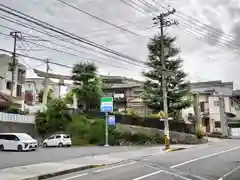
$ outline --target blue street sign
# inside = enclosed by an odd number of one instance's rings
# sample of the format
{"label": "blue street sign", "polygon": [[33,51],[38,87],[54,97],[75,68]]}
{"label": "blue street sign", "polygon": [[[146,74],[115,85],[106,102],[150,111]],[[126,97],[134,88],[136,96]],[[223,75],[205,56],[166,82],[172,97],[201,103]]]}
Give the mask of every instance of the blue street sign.
{"label": "blue street sign", "polygon": [[102,96],[101,100],[100,104],[101,102],[100,108],[101,112],[113,112],[113,98],[111,97],[103,97]]}
{"label": "blue street sign", "polygon": [[101,108],[101,112],[113,112],[113,106],[101,106],[100,110]]}
{"label": "blue street sign", "polygon": [[113,126],[116,124],[115,121],[115,116],[113,115],[109,115],[108,118],[108,125]]}

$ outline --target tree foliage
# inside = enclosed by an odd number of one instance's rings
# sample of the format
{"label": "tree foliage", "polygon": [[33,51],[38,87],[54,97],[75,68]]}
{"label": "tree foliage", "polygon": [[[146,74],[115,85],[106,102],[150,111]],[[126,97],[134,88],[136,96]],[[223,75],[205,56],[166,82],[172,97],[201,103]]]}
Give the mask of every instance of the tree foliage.
{"label": "tree foliage", "polygon": [[73,90],[70,90],[63,99],[66,104],[73,104],[73,92],[74,94]]}
{"label": "tree foliage", "polygon": [[77,96],[79,103],[83,106],[85,111],[91,111],[92,109],[96,109],[99,107],[100,99],[103,94],[102,89],[102,84],[100,79],[97,75],[97,69],[95,65],[91,63],[89,64],[83,63],[79,63],[74,66],[72,72],[72,80],[73,80],[76,87],[73,91],[77,94]]}
{"label": "tree foliage", "polygon": [[71,121],[71,117],[69,113],[66,104],[61,100],[58,99],[50,101],[47,105],[47,108],[45,112],[38,113],[37,116],[36,123],[38,130],[39,133],[44,135],[47,134],[64,131],[67,124]]}
{"label": "tree foliage", "polygon": [[[166,65],[166,70],[169,70],[174,73],[174,75],[166,77],[166,84],[168,100],[168,105],[169,109],[168,111],[170,116],[175,117],[179,115],[180,110],[184,108],[189,107],[191,103],[189,99],[189,94],[190,90],[189,83],[185,79],[187,75],[182,69],[182,64],[183,60],[178,56],[180,50],[176,47],[175,42],[176,38],[171,37],[167,36],[164,36],[164,48],[165,46],[164,54]],[[151,40],[148,45],[149,53],[148,62],[146,63],[149,68],[149,71],[142,73],[147,79],[144,84],[144,90],[142,96],[149,108],[151,108],[154,112],[158,112],[163,109],[163,98],[161,85],[162,73],[161,69],[162,65],[161,60],[161,35],[156,35]]]}

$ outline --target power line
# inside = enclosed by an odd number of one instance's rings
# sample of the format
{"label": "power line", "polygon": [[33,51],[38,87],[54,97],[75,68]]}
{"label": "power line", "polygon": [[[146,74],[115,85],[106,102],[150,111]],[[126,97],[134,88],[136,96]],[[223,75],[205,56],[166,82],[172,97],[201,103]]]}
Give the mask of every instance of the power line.
{"label": "power line", "polygon": [[[224,32],[209,25],[200,21],[195,18],[192,17],[180,11],[178,11],[175,15],[175,16],[180,18],[192,24],[194,24],[202,28],[202,29],[206,29],[210,31],[214,31],[212,32],[223,34],[226,38],[230,38],[235,40],[237,41],[239,41],[235,39],[235,37]],[[169,9],[165,7],[155,0],[152,0],[153,2],[161,7],[166,10],[167,10]],[[181,14],[181,16],[180,16],[176,14]],[[203,26],[203,27],[200,25],[198,24],[202,24]],[[168,6],[170,7],[169,4]],[[192,21],[189,20],[191,19]]]}
{"label": "power line", "polygon": [[[126,22],[128,23],[121,25],[118,26],[125,27],[126,27],[130,25],[131,26],[132,24],[134,28],[135,27],[139,28],[140,26],[136,24],[134,23],[136,22],[133,22],[126,20],[121,17],[119,17],[119,16],[114,14],[116,17],[120,19],[125,21]],[[89,3],[90,3],[96,7],[98,7],[100,9],[105,11],[107,9],[102,7],[103,6],[100,6],[97,4],[91,1],[87,0],[85,0]],[[103,30],[99,30],[99,31],[110,30],[108,29],[101,29]],[[147,32],[144,28],[143,30]],[[94,31],[89,32],[91,33]],[[140,30],[142,30],[141,28]]]}
{"label": "power line", "polygon": [[[77,57],[88,60],[95,62],[95,61],[101,63],[101,64],[105,64],[113,67],[120,68],[122,69],[124,67],[116,65],[103,62],[104,61],[98,61],[98,60],[85,57],[79,56],[75,54],[70,53],[60,50],[59,50],[55,48],[53,48],[39,44],[32,42],[24,40],[24,42],[34,44],[38,46],[44,47],[52,50],[66,54]],[[17,45],[23,53],[27,56],[28,56],[28,55],[21,46]],[[8,35],[0,32],[0,34],[2,34],[6,36],[11,37]],[[129,70],[133,70],[135,69],[125,68],[124,69]],[[30,56],[29,57],[31,60]]]}
{"label": "power line", "polygon": [[[140,10],[133,5],[123,0],[120,0],[120,1],[134,9],[138,11],[139,12],[140,12],[145,15],[149,15],[147,13],[141,10]],[[133,2],[131,0],[128,1]]]}
{"label": "power line", "polygon": [[74,9],[79,11],[92,17],[98,20],[107,24],[115,27],[125,32],[127,32],[137,36],[144,37],[146,38],[146,36],[143,36],[136,33],[130,30],[123,28],[122,27],[107,21],[96,16],[81,9],[73,5],[63,1],[64,0],[56,0]]}
{"label": "power line", "polygon": [[[130,60],[134,62],[139,62],[144,63],[144,62],[131,57],[113,50],[105,47],[103,46],[76,35],[59,28],[56,27],[45,22],[39,20],[35,18],[18,11],[4,5],[0,4],[0,6],[11,10],[11,11],[1,8],[0,9],[0,10],[12,15],[30,22],[39,26],[55,32],[62,35],[70,38],[81,42],[86,44],[97,48],[102,50],[116,55]],[[14,12],[11,12],[12,11]],[[19,14],[16,14],[17,13]],[[19,15],[20,14],[22,15]]]}
{"label": "power line", "polygon": [[228,42],[224,43],[219,42],[212,38],[207,38],[205,37],[200,33],[194,29],[189,29],[188,26],[184,25],[185,24],[180,24],[180,26],[187,27],[186,31],[182,31],[185,33],[191,36],[196,37],[196,39],[202,40],[207,43],[211,45],[218,46],[223,48],[228,51],[230,51],[236,53],[240,53],[240,51],[234,47],[233,46],[232,44]]}
{"label": "power line", "polygon": [[150,9],[156,12],[157,12],[161,11],[157,8],[156,8],[144,0],[136,0],[138,1],[149,8]]}
{"label": "power line", "polygon": [[[224,32],[218,30],[191,17],[181,12],[179,12],[182,16],[177,15],[177,12],[174,16],[182,19],[188,23],[181,23],[180,26],[186,26],[184,27],[188,30],[189,28],[192,32],[193,31],[199,35],[200,35],[200,38],[199,37],[196,39],[202,40],[201,38],[204,38],[204,40],[207,38],[203,37],[202,36],[202,35],[204,36],[203,31],[203,30],[207,30],[208,32],[212,32],[211,36],[210,38],[209,36],[205,42],[207,41],[208,45],[209,43],[209,39],[212,41],[211,45],[214,45],[225,48],[225,50],[231,51],[235,53],[237,52],[238,54],[238,49],[230,42],[230,38],[234,38],[233,37],[225,36],[228,34],[224,34]],[[214,37],[220,39],[219,36],[219,35],[223,34],[225,39],[220,42],[215,39],[214,38]],[[167,10],[169,9],[159,4],[163,9]],[[235,39],[234,41],[239,45],[240,43],[240,41],[239,41]],[[192,33],[191,36],[196,36],[196,35]],[[158,4],[155,0],[151,0],[154,2]],[[189,17],[188,18],[188,19],[184,17],[183,16]],[[192,21],[188,20],[190,19],[194,20]],[[197,25],[200,28],[196,28]],[[195,29],[190,29],[190,28],[194,28]],[[202,24],[203,26],[199,25]],[[220,33],[222,34],[219,34]]]}
{"label": "power line", "polygon": [[[51,47],[43,45],[33,42],[26,40],[23,41],[25,42],[29,42],[27,43],[33,44],[38,46],[47,48],[58,52],[73,56],[87,60],[98,62],[102,64],[104,64],[109,65],[113,67],[122,68],[122,66],[115,65],[113,64],[105,63],[104,61],[100,61],[98,60],[85,57],[81,56],[68,52],[64,51]],[[128,70],[132,70],[134,69],[130,69]],[[129,63],[128,61],[125,62]],[[64,47],[66,46],[61,46]],[[140,67],[142,67],[141,65]],[[126,69],[128,69],[127,67]]]}
{"label": "power line", "polygon": [[[46,63],[47,62],[46,59],[43,59],[31,56],[18,53],[16,53],[16,56],[19,56],[28,58],[40,61]],[[73,67],[69,66],[62,64],[50,61],[49,62],[49,63],[63,67],[73,69],[71,68]],[[12,54],[12,51],[7,50],[3,49],[0,49],[0,51],[2,51],[6,53]]]}
{"label": "power line", "polygon": [[[62,53],[73,56],[78,57],[83,59],[92,61],[93,62],[99,62],[101,64],[106,64],[106,65],[118,68],[122,68],[121,69],[124,67],[120,66],[119,66],[115,64],[105,63],[107,62],[96,60],[97,59],[93,59],[86,57],[80,56],[75,54],[64,51],[58,49],[43,45],[33,42],[26,40],[23,39],[23,41],[27,43],[31,50],[30,44],[29,46],[28,42],[29,43],[42,47],[46,48]],[[64,48],[68,48],[69,47],[61,45],[59,44],[55,44],[58,45]],[[2,34],[6,36],[11,37],[7,34],[5,34],[0,32],[0,34]],[[134,69],[126,68],[124,69],[128,70],[132,70]],[[25,55],[29,55],[27,54],[23,52]],[[127,60],[126,63],[129,63]],[[141,67],[143,66],[138,65]],[[22,48],[21,50],[23,50]],[[134,63],[133,65],[135,65]]]}
{"label": "power line", "polygon": [[[89,47],[86,47],[69,41],[63,38],[50,34],[45,34],[48,35],[51,37],[54,37],[62,41],[64,41],[74,45],[79,46],[85,49],[90,50],[94,52],[99,53],[106,56],[110,57],[114,59],[121,60],[122,62],[122,60],[126,62],[127,63],[129,63],[129,62],[119,58],[111,55],[112,54],[107,54],[103,52],[96,51],[96,50]],[[60,44],[52,41],[46,40],[44,40],[44,39],[37,36],[34,37],[38,38],[42,41],[46,41],[50,43],[64,48],[69,49],[82,53],[85,53],[81,51],[74,48],[71,48],[67,46],[63,45]],[[18,24],[23,26],[24,27],[29,28],[38,32],[42,33],[44,32],[40,31],[37,29],[30,27],[26,26],[26,23],[25,25],[17,23]],[[130,62],[130,65],[131,64],[139,66],[139,64]],[[9,27],[3,26],[5,27],[9,29],[10,29],[12,28],[8,28]],[[40,45],[36,43],[35,43],[35,45]],[[51,47],[47,47],[46,46],[44,47],[49,48]],[[26,35],[30,35],[30,36],[32,35],[28,34]],[[116,65],[113,66],[116,67]],[[13,22],[15,21],[10,21]],[[71,55],[73,54],[68,54]],[[25,32],[24,34],[26,34]],[[43,48],[43,45],[42,46]]]}

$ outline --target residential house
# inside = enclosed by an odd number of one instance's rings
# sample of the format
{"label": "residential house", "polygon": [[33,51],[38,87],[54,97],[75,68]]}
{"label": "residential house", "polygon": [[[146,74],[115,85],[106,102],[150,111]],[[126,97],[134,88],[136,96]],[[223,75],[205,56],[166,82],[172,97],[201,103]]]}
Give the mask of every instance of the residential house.
{"label": "residential house", "polygon": [[[12,70],[11,68],[12,66],[12,57],[6,54],[0,54],[0,95],[1,107],[5,109],[7,105],[11,94],[12,74]],[[24,65],[20,64],[18,60],[15,61],[17,61],[17,65],[15,69],[14,83],[13,90],[12,99],[16,106],[20,108],[20,107],[24,107],[24,87],[26,75],[26,68]]]}
{"label": "residential house", "polygon": [[[233,93],[233,82],[211,81],[207,81],[209,82],[203,82],[191,83],[191,90],[193,93],[197,93],[199,96],[199,106],[203,123],[204,130],[208,133],[215,131],[219,131],[220,129],[220,114],[219,99],[219,95],[222,95],[224,99],[224,105],[225,113],[234,113],[235,109],[232,106],[231,100]],[[183,118],[184,118],[187,123],[188,121],[188,115],[190,114],[194,114],[193,106],[183,110]]]}
{"label": "residential house", "polygon": [[[31,104],[33,105],[37,103],[38,103],[38,93],[42,90],[44,89],[44,78],[26,78],[26,82],[24,86],[25,92],[25,101],[27,104]],[[49,82],[48,86],[50,90],[51,88],[53,91],[52,96],[53,94],[53,98],[58,98],[59,96],[59,86],[57,82],[53,82],[53,81],[49,79]]]}
{"label": "residential house", "polygon": [[[114,99],[114,110],[120,112],[125,111],[130,108],[134,109],[139,115],[145,115],[149,113],[150,112],[149,110],[143,102],[141,98],[140,99],[140,94],[142,90],[141,87],[143,83],[140,81],[129,78],[118,76],[104,76],[102,75],[100,76],[103,82],[103,91],[105,96],[112,96]],[[68,85],[68,90],[72,89],[75,85]]]}
{"label": "residential house", "polygon": [[136,80],[128,78],[117,76],[102,76],[104,87],[103,89],[105,94],[111,94],[114,98],[114,104],[115,110],[120,111],[125,111],[130,108],[135,110],[139,115],[146,115],[150,113],[150,109],[146,106],[140,96],[140,94],[142,91],[142,86],[143,82]]}

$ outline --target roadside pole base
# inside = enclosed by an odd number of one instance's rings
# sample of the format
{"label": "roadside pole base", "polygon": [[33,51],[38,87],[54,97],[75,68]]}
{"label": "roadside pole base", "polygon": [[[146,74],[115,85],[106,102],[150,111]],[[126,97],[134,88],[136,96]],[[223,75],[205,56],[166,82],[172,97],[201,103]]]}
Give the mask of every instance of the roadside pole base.
{"label": "roadside pole base", "polygon": [[105,144],[104,147],[109,147],[111,145]]}
{"label": "roadside pole base", "polygon": [[170,148],[167,149],[165,149],[165,152],[172,152],[174,150]]}

